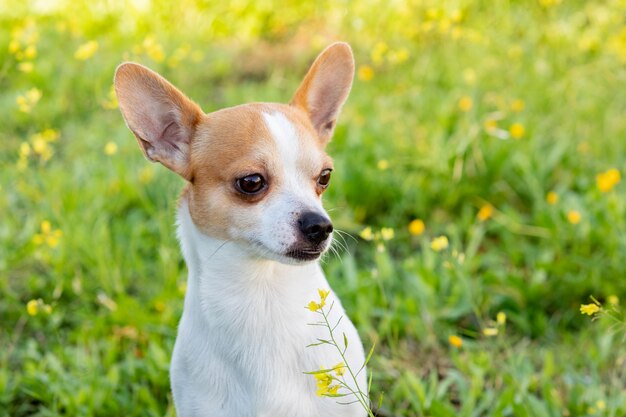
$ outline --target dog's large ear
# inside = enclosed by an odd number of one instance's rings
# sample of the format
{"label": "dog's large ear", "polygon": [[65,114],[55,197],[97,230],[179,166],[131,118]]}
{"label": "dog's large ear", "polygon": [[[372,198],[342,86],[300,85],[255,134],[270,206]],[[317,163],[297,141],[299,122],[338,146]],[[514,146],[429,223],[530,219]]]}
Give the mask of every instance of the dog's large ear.
{"label": "dog's large ear", "polygon": [[115,89],[121,111],[126,123],[135,136],[146,157],[152,161],[157,161],[188,180],[192,176],[189,162],[190,156],[190,143],[196,127],[203,114],[199,106],[193,102],[161,76],[146,67],[133,63],[123,63],[117,68],[114,79]]}
{"label": "dog's large ear", "polygon": [[351,48],[347,43],[339,42],[327,47],[315,60],[295,94],[290,103],[304,110],[308,115],[321,140],[325,144],[331,139],[339,112],[349,94],[353,80],[355,65]]}

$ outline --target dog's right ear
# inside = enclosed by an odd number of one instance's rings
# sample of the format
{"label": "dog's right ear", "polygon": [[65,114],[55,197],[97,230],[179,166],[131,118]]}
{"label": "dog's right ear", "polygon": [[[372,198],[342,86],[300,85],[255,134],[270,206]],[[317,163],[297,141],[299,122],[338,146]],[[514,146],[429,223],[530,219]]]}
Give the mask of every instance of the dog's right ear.
{"label": "dog's right ear", "polygon": [[115,89],[121,112],[129,128],[137,138],[139,144],[147,158],[152,161],[157,161],[188,180],[191,180],[190,157],[190,144],[197,125],[203,115],[201,108],[188,98],[160,75],[145,67],[134,63],[123,63],[116,70],[114,80]]}

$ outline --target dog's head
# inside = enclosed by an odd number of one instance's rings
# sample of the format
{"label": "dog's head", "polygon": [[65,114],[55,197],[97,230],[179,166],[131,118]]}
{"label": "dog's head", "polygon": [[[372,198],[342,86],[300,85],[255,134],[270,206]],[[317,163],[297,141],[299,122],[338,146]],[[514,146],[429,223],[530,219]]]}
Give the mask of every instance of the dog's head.
{"label": "dog's head", "polygon": [[257,255],[288,263],[316,260],[330,245],[333,226],[321,203],[321,196],[328,186],[333,166],[324,149],[331,138],[339,112],[350,91],[354,73],[354,61],[350,47],[344,43],[337,43],[330,46],[318,56],[289,104],[261,103],[246,104],[206,114],[199,107],[160,75],[138,64],[126,63],[119,66],[115,75],[115,87],[122,114],[148,160],[159,162],[187,180],[189,184],[185,194],[193,222],[203,233],[222,240],[236,242]]}

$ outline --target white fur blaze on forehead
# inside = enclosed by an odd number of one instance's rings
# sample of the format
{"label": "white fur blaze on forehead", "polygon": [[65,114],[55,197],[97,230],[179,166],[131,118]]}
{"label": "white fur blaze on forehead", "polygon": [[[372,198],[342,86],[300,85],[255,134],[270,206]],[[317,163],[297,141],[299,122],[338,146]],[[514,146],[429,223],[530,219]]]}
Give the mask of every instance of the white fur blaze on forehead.
{"label": "white fur blaze on forehead", "polygon": [[295,128],[283,113],[277,112],[271,113],[263,113],[263,117],[268,128],[276,144],[281,160],[285,167],[295,167],[298,156],[299,148],[299,139]]}

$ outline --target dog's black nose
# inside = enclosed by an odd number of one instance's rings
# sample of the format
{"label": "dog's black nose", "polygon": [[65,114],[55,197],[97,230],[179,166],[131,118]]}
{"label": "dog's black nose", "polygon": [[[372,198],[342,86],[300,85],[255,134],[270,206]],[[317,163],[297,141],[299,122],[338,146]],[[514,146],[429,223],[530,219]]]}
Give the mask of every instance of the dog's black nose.
{"label": "dog's black nose", "polygon": [[300,230],[308,241],[315,244],[318,244],[326,240],[333,230],[333,226],[330,220],[325,216],[312,212],[307,212],[302,214],[298,222]]}

